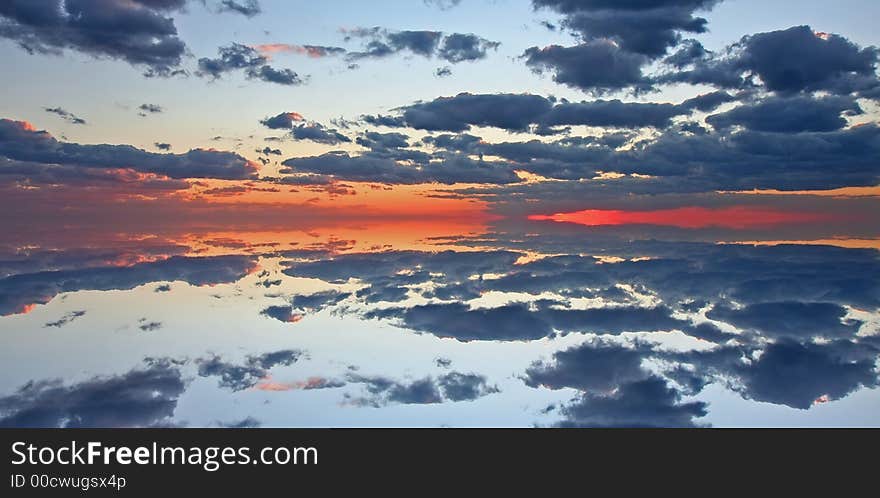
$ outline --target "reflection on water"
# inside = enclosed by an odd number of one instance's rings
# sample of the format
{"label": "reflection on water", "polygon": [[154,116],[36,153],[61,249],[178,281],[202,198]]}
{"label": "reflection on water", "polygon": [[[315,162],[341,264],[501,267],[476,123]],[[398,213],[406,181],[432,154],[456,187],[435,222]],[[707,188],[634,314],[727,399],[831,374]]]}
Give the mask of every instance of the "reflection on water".
{"label": "reflection on water", "polygon": [[879,425],[880,400],[877,389],[880,352],[880,254],[870,246],[720,244],[659,237],[632,238],[629,233],[595,229],[551,230],[538,221],[516,230],[451,223],[427,230],[411,221],[407,225],[312,228],[307,230],[157,234],[103,233],[92,245],[69,236],[5,243],[0,258],[0,331],[3,335],[0,426],[546,426]]}

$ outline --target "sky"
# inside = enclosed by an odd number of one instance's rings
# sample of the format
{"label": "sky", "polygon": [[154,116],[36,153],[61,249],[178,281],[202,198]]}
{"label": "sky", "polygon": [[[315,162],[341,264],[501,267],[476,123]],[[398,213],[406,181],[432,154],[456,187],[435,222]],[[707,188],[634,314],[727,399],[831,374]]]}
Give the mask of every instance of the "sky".
{"label": "sky", "polygon": [[455,426],[876,426],[880,317],[880,75],[879,5],[875,1],[631,0],[416,0],[403,1],[159,0],[0,0],[0,53],[6,81],[0,103],[0,326],[3,338],[0,426]]}

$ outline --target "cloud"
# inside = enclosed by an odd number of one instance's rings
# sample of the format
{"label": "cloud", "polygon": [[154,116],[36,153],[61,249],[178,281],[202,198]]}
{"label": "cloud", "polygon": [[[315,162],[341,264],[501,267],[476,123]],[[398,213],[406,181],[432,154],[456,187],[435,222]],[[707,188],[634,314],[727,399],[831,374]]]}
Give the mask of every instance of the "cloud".
{"label": "cloud", "polygon": [[551,72],[554,81],[577,89],[601,93],[633,87],[643,90],[650,88],[650,83],[643,74],[642,69],[650,60],[644,55],[623,50],[616,45],[605,40],[596,40],[570,47],[551,45],[543,48],[531,47],[522,54],[526,64],[536,73]]}
{"label": "cloud", "polygon": [[458,303],[421,305],[408,308],[390,308],[371,311],[365,314],[365,318],[399,318],[401,326],[417,331],[429,333],[441,337],[454,338],[462,342],[479,341],[523,341],[536,340],[553,335],[553,330],[550,324],[531,313],[526,305],[514,304],[488,309],[471,309],[467,304]]}
{"label": "cloud", "polygon": [[183,2],[174,0],[162,1],[100,0],[45,0],[38,2],[27,0],[9,0],[0,5],[0,36],[16,41],[22,48],[30,53],[59,53],[65,48],[97,57],[106,57],[122,60],[132,65],[146,67],[148,75],[167,76],[177,71],[186,50],[184,42],[179,39],[174,20],[165,14],[169,11],[182,7]]}
{"label": "cloud", "polygon": [[440,97],[428,102],[420,102],[399,108],[400,116],[365,116],[364,121],[370,124],[394,127],[408,127],[430,131],[445,131],[460,132],[469,130],[473,126],[495,127],[514,132],[524,132],[536,127],[571,125],[630,128],[649,127],[665,128],[671,125],[673,117],[686,116],[696,111],[710,111],[727,102],[733,101],[734,97],[724,92],[711,92],[685,101],[680,104],[658,103],[625,103],[618,100],[598,100],[586,102],[558,102],[554,99],[530,94],[479,94],[461,93],[453,97]]}
{"label": "cloud", "polygon": [[246,159],[234,153],[209,150],[195,149],[183,154],[159,154],[147,152],[129,145],[85,145],[58,141],[46,131],[38,131],[25,122],[0,119],[0,156],[11,160],[71,167],[85,173],[92,169],[114,169],[127,168],[135,171],[165,176],[176,179],[194,178],[244,179],[256,176],[256,166]]}
{"label": "cloud", "polygon": [[219,377],[218,385],[223,388],[227,388],[233,391],[241,391],[255,386],[262,379],[266,377],[271,369],[277,366],[289,366],[298,361],[304,353],[298,350],[282,350],[255,356],[247,356],[243,364],[228,363],[217,356],[195,360],[198,365],[198,375],[202,377]]}
{"label": "cloud", "polygon": [[307,122],[303,116],[295,112],[286,112],[270,117],[265,118],[259,122],[270,129],[283,129],[290,130],[290,137],[296,140],[305,140],[328,145],[337,145],[341,143],[348,143],[352,140],[343,134],[334,129],[327,128],[322,124],[315,122]]}
{"label": "cloud", "polygon": [[218,425],[225,428],[242,429],[260,428],[262,424],[258,420],[250,416],[245,418],[237,421],[221,423],[218,422]]}
{"label": "cloud", "polygon": [[530,123],[536,122],[539,117],[547,113],[552,107],[550,101],[541,96],[525,94],[492,94],[478,95],[462,93],[454,97],[441,97],[432,101],[413,104],[403,108],[402,121],[409,127],[431,131],[466,131],[471,125],[480,126],[491,126],[511,130],[526,131]]}
{"label": "cloud", "polygon": [[694,419],[704,417],[708,412],[708,405],[701,401],[683,403],[679,392],[669,387],[664,379],[652,377],[647,379],[631,383],[623,384],[611,394],[585,393],[572,403],[563,407],[561,412],[567,417],[559,425],[563,427],[617,427],[640,428],[647,427],[682,428],[700,426]]}
{"label": "cloud", "polygon": [[409,147],[409,137],[401,133],[391,133],[365,132],[362,136],[357,138],[356,142],[364,147],[375,150],[400,149]]}
{"label": "cloud", "polygon": [[759,359],[752,365],[738,369],[745,386],[742,392],[751,399],[785,405],[801,409],[808,409],[823,396],[830,400],[840,399],[861,386],[874,387],[878,386],[878,378],[874,367],[876,352],[862,350],[862,357],[848,358],[845,350],[839,351],[840,346],[852,345],[852,343],[840,343],[829,346],[783,342],[768,346]]}
{"label": "cloud", "polygon": [[73,311],[66,314],[62,317],[56,321],[46,323],[43,327],[52,327],[59,328],[85,315],[87,311]]}
{"label": "cloud", "polygon": [[707,29],[707,20],[694,15],[697,10],[710,10],[720,0],[661,0],[646,2],[623,2],[560,0],[533,0],[534,8],[549,8],[563,15],[562,27],[577,34],[582,43],[569,47],[554,45],[542,48],[532,46],[522,54],[528,66],[538,73],[549,71],[556,82],[585,91],[600,93],[631,88],[637,92],[649,90],[653,85],[641,70],[652,61],[666,54],[668,50],[682,42],[681,33],[704,33]]}
{"label": "cloud", "polygon": [[511,168],[474,160],[462,155],[445,155],[442,161],[432,161],[430,156],[422,153],[402,154],[395,155],[378,152],[370,152],[355,156],[344,152],[331,152],[320,156],[287,159],[282,164],[287,167],[281,170],[281,174],[308,173],[323,175],[330,175],[340,180],[401,184],[442,183],[446,184],[469,183],[503,184],[519,182],[519,178]]}
{"label": "cloud", "polygon": [[352,383],[363,384],[370,395],[366,397],[354,398],[350,401],[356,404],[376,407],[380,407],[395,403],[404,404],[437,404],[449,401],[455,402],[472,401],[487,395],[499,392],[495,386],[488,386],[486,376],[471,373],[467,374],[456,372],[451,372],[436,379],[428,377],[409,382],[399,382],[386,377],[372,376],[365,376],[352,373],[348,373],[347,380]]}
{"label": "cloud", "polygon": [[554,389],[572,388],[580,391],[579,396],[561,410],[566,418],[558,425],[584,427],[690,427],[695,425],[694,419],[707,415],[706,404],[702,402],[682,403],[680,393],[668,386],[666,381],[644,369],[641,364],[645,357],[643,352],[623,346],[598,342],[584,344],[555,353],[553,363],[536,362],[526,372],[524,380],[528,386]]}
{"label": "cloud", "polygon": [[487,385],[487,380],[485,376],[475,374],[471,373],[467,374],[456,372],[451,372],[442,376],[438,379],[438,383],[446,398],[452,401],[469,401],[477,399],[486,395],[499,392],[497,387]]}
{"label": "cloud", "polygon": [[171,144],[167,143],[159,142],[155,142],[154,145],[157,149],[164,151],[170,151],[172,148]]}
{"label": "cloud", "polygon": [[449,62],[454,64],[466,61],[473,61],[485,58],[488,50],[498,48],[500,43],[487,40],[472,34],[462,34],[456,33],[448,35],[444,38],[438,52],[439,57]]}
{"label": "cloud", "polygon": [[295,123],[304,121],[303,116],[295,112],[285,112],[272,117],[267,117],[259,122],[270,129],[292,129]]}
{"label": "cloud", "polygon": [[[673,82],[704,83],[729,88],[760,86],[769,91],[785,94],[821,91],[839,95],[863,93],[869,96],[880,87],[876,71],[880,51],[875,47],[862,48],[840,35],[815,32],[810,26],[797,26],[782,30],[760,33],[746,36],[719,55],[694,58],[691,69],[675,71],[659,76],[656,81],[664,83]],[[673,62],[683,67],[688,61],[684,58]]]}
{"label": "cloud", "polygon": [[456,33],[446,34],[438,31],[418,30],[392,31],[380,27],[358,28],[345,31],[347,41],[353,38],[359,38],[368,40],[361,52],[349,52],[346,57],[350,62],[370,58],[382,58],[404,52],[428,58],[437,57],[453,64],[476,61],[485,59],[489,50],[496,50],[501,43],[488,40],[473,34]]}
{"label": "cloud", "polygon": [[757,102],[740,106],[724,113],[709,116],[706,121],[714,127],[720,129],[738,125],[750,130],[768,132],[794,133],[807,131],[816,132],[827,132],[840,130],[848,125],[844,116],[863,114],[862,108],[852,97],[830,96],[816,98],[804,96],[770,97]]}
{"label": "cloud", "polygon": [[[566,190],[591,197],[634,194],[683,193],[761,189],[797,190],[822,190],[853,186],[875,186],[880,180],[873,159],[880,149],[880,129],[874,124],[868,123],[838,130],[823,132],[808,131],[781,133],[732,127],[711,133],[701,128],[685,132],[673,126],[650,138],[642,138],[623,148],[634,137],[608,133],[599,137],[568,137],[551,142],[544,141],[485,143],[468,135],[432,137],[432,142],[449,148],[433,152],[438,156],[458,154],[461,149],[472,155],[501,157],[494,165],[558,180],[576,180],[593,179],[601,171],[640,176],[589,182],[545,183],[510,187],[505,194],[507,202],[514,200],[513,193],[520,190],[533,197],[539,194],[543,200]],[[685,107],[670,107],[662,105],[619,104],[613,101],[595,103],[565,104],[555,107],[559,122],[583,121],[640,125],[660,124],[667,115],[690,111]],[[796,124],[792,118],[778,115],[753,117],[753,126],[779,129],[817,126],[805,121]],[[434,112],[431,116],[433,127],[463,128],[469,116]],[[512,105],[516,118],[509,118],[508,126],[519,126],[545,114],[525,112]],[[805,106],[792,114],[799,115],[812,112]],[[478,193],[483,197],[490,192],[483,190]],[[745,109],[742,115],[751,115]]]}
{"label": "cloud", "polygon": [[0,399],[0,427],[75,428],[149,427],[167,425],[173,416],[179,397],[185,389],[185,384],[180,372],[174,364],[166,361],[151,361],[143,368],[116,376],[96,377],[78,383],[66,385],[60,379],[28,382],[12,394]]}
{"label": "cloud", "polygon": [[259,53],[255,48],[233,42],[230,46],[218,48],[219,58],[201,58],[198,62],[199,70],[197,74],[203,77],[221,78],[223,74],[234,71],[242,70],[248,79],[255,79],[287,86],[301,85],[305,82],[298,74],[289,69],[276,69],[268,64],[268,57]]}
{"label": "cloud", "polygon": [[250,18],[262,13],[258,0],[221,0],[219,7],[219,12],[231,12],[240,14]]}
{"label": "cloud", "polygon": [[319,123],[309,123],[295,126],[291,128],[291,136],[297,140],[305,140],[328,145],[337,145],[341,143],[346,143],[351,142],[351,139],[335,130],[326,128]]}
{"label": "cloud", "polygon": [[272,43],[268,44],[263,44],[252,47],[261,54],[269,58],[278,53],[292,53],[304,55],[313,58],[322,58],[331,56],[342,55],[347,52],[344,48],[331,46],[305,45],[297,45],[282,43]]}
{"label": "cloud", "polygon": [[453,8],[457,6],[461,3],[461,0],[423,0],[426,5],[433,6],[438,8],[442,10],[448,10]]}
{"label": "cloud", "polygon": [[139,115],[144,117],[150,114],[158,114],[164,112],[164,110],[161,106],[154,104],[142,104],[137,108],[140,110]]}
{"label": "cloud", "polygon": [[787,301],[789,302],[772,302],[751,304],[739,309],[735,309],[724,305],[716,306],[707,313],[707,317],[729,323],[741,329],[758,330],[764,336],[776,339],[817,337],[822,338],[846,338],[854,336],[863,322],[857,320],[845,319],[848,311],[841,306],[832,303]]}
{"label": "cloud", "polygon": [[237,281],[255,267],[254,259],[244,256],[226,256],[195,258],[175,256],[160,261],[139,263],[129,266],[99,266],[58,270],[49,270],[16,274],[0,279],[0,315],[20,313],[31,305],[49,303],[58,293],[84,290],[123,290],[158,281],[184,281],[194,285],[203,285]]}
{"label": "cloud", "polygon": [[261,311],[261,315],[272,318],[285,323],[294,323],[302,319],[302,315],[295,313],[294,307],[288,306],[269,306]]}
{"label": "cloud", "polygon": [[83,125],[88,124],[84,119],[80,118],[60,107],[56,107],[54,108],[43,108],[46,112],[55,114],[59,116],[66,121],[72,124]]}
{"label": "cloud", "polygon": [[[669,48],[677,45],[681,38],[680,33],[685,32],[698,34],[706,32],[707,20],[693,15],[696,9],[707,9],[719,2],[712,0],[685,2],[673,0],[643,3],[592,5],[588,2],[580,5],[578,10],[568,10],[562,26],[577,33],[585,40],[605,39],[614,41],[624,50],[654,58],[664,55]],[[546,5],[560,2],[546,2],[538,0],[533,3]]]}
{"label": "cloud", "polygon": [[161,322],[149,321],[149,322],[145,319],[140,320],[141,324],[137,327],[142,331],[145,332],[152,332],[161,329],[163,325]]}

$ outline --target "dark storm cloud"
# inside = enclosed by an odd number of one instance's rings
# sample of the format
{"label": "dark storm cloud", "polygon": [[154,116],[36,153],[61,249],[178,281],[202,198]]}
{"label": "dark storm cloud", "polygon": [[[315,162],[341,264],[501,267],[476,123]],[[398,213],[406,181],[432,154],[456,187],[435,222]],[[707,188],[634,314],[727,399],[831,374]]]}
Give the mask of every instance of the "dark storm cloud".
{"label": "dark storm cloud", "polygon": [[283,351],[271,352],[256,356],[248,356],[242,364],[226,362],[217,356],[195,360],[198,365],[198,375],[204,377],[219,377],[218,386],[236,391],[248,389],[254,386],[262,379],[266,377],[271,369],[277,366],[289,366],[296,362],[303,356],[303,352],[298,350],[281,350]]}
{"label": "dark storm cloud", "polygon": [[96,377],[78,383],[66,385],[60,380],[31,381],[10,395],[0,398],[0,427],[84,428],[146,427],[167,425],[174,414],[179,396],[184,392],[185,384],[180,372],[173,363],[154,360],[141,369],[137,369],[121,375],[106,377]]}
{"label": "dark storm cloud", "polygon": [[0,315],[19,313],[29,305],[49,303],[58,293],[84,290],[128,290],[151,282],[172,281],[183,281],[195,285],[203,285],[234,282],[244,277],[256,264],[253,258],[241,256],[227,256],[196,258],[175,256],[161,261],[141,263],[126,267],[115,267],[101,266],[29,273],[21,273],[0,279]]}
{"label": "dark storm cloud", "polygon": [[106,57],[123,60],[133,65],[147,67],[147,75],[170,75],[179,67],[186,48],[184,42],[179,39],[174,20],[166,15],[168,11],[181,7],[183,2],[172,0],[139,1],[121,0],[8,0],[0,3],[0,36],[16,41],[24,49],[31,53],[59,53],[64,49],[70,49],[98,57]]}
{"label": "dark storm cloud", "polygon": [[221,0],[219,7],[219,12],[232,12],[240,14],[250,18],[255,16],[261,13],[261,8],[257,0]]}
{"label": "dark storm cloud", "polygon": [[707,117],[706,121],[716,128],[727,128],[738,125],[750,130],[772,132],[794,133],[803,131],[824,132],[840,130],[846,126],[847,122],[844,116],[862,114],[862,109],[852,97],[832,96],[816,98],[804,96],[772,97],[753,103],[740,106],[726,112]]}
{"label": "dark storm cloud", "polygon": [[[746,87],[762,85],[766,90],[787,94],[802,92],[824,91],[840,95],[863,93],[868,97],[880,87],[876,71],[880,51],[875,47],[862,48],[840,35],[814,32],[810,26],[798,26],[782,30],[755,34],[746,36],[721,54],[693,59],[694,65],[689,69],[658,76],[657,82],[687,82],[693,84],[705,83],[728,88]],[[684,67],[686,60],[672,62]]]}
{"label": "dark storm cloud", "polygon": [[193,178],[245,179],[256,175],[256,167],[247,160],[235,153],[210,150],[195,149],[183,154],[160,154],[152,153],[127,145],[85,145],[58,141],[47,132],[35,130],[26,123],[0,118],[0,155],[12,160],[74,167],[80,169],[107,169],[128,168],[145,173],[152,173],[177,179]]}
{"label": "dark storm cloud", "polygon": [[225,73],[242,70],[248,79],[258,79],[264,81],[289,86],[300,85],[305,82],[298,74],[289,69],[276,69],[268,64],[269,58],[251,47],[233,42],[230,46],[218,48],[219,58],[201,58],[198,62],[199,70],[197,74],[202,77],[221,78]]}
{"label": "dark storm cloud", "polygon": [[437,57],[452,64],[475,61],[485,59],[488,51],[497,49],[501,43],[488,40],[474,34],[452,33],[445,36],[443,32],[422,30],[393,31],[377,27],[361,28],[345,31],[347,35],[346,39],[360,38],[368,41],[361,52],[348,52],[347,59],[353,61],[369,58],[381,58],[405,52],[428,58]]}
{"label": "dark storm cloud", "polygon": [[46,112],[55,114],[72,124],[84,125],[87,124],[85,120],[69,112],[64,109],[59,107],[53,108],[43,108]]}

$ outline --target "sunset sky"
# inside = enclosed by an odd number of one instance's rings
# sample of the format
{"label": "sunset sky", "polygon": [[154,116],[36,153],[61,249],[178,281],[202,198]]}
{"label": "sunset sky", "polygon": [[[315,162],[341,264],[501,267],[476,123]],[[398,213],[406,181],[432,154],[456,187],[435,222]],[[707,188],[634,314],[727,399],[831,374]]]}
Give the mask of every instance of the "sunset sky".
{"label": "sunset sky", "polygon": [[[299,214],[329,209],[338,216],[397,215],[480,216],[485,211],[517,217],[620,206],[622,198],[639,209],[727,205],[718,192],[759,191],[796,192],[861,187],[872,197],[877,195],[878,94],[873,2],[778,2],[693,0],[671,2],[459,1],[388,1],[378,7],[361,2],[121,1],[22,2],[9,0],[0,5],[0,47],[6,67],[15,68],[0,104],[3,198],[17,206],[126,203],[121,209],[162,211],[162,204],[261,204]],[[764,210],[773,210],[778,194],[761,197]]]}
{"label": "sunset sky", "polygon": [[[789,425],[880,425],[858,407],[878,407],[880,198],[880,3],[873,0],[391,0],[381,2],[272,0],[0,0],[0,55],[5,79],[0,108],[0,326],[11,347],[1,354],[0,425],[202,425],[231,424],[192,401],[229,402],[250,425]],[[173,387],[153,418],[97,415],[77,403],[79,389],[107,389],[153,373]],[[321,397],[263,408],[264,396],[319,390]],[[770,374],[781,365],[808,365],[813,378]],[[398,404],[443,404],[440,411],[409,413]],[[94,357],[80,349],[77,336],[112,354]],[[43,407],[54,395],[70,401],[69,407]],[[665,420],[644,415],[658,407],[672,410]],[[489,403],[475,416],[461,402]],[[627,412],[631,395],[648,407]],[[286,418],[282,407],[307,406]],[[486,354],[508,358],[485,366]],[[390,409],[389,415],[351,409]],[[78,352],[56,363],[67,347]]]}

